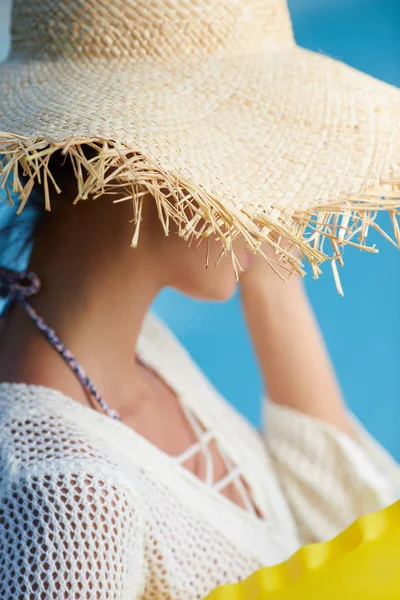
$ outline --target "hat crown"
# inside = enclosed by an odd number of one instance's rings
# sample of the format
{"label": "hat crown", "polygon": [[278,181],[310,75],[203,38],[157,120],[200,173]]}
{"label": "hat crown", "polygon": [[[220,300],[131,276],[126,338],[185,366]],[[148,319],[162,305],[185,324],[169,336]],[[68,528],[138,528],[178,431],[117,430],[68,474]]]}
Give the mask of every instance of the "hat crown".
{"label": "hat crown", "polygon": [[26,55],[39,58],[43,56],[55,58],[64,56],[111,57],[124,59],[142,57],[161,57],[167,59],[174,55],[206,55],[217,50],[230,52],[255,49],[265,45],[284,45],[293,43],[293,35],[286,0],[34,0],[14,0],[12,23],[12,55]]}

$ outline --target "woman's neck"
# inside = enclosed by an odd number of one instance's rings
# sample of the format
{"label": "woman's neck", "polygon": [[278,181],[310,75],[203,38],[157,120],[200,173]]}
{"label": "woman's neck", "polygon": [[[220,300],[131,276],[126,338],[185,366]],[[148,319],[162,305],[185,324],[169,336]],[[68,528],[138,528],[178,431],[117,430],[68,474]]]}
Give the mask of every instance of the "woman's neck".
{"label": "woman's neck", "polygon": [[[71,219],[71,227],[52,225],[51,229],[44,229],[35,245],[29,268],[38,274],[42,282],[42,289],[31,303],[48,325],[54,329],[61,340],[75,357],[109,405],[118,411],[135,410],[134,395],[137,378],[135,359],[137,340],[146,314],[154,298],[163,286],[146,250],[146,240],[136,251],[129,247],[131,228],[126,211],[123,218],[117,215],[112,223],[100,217],[89,228],[89,210],[84,208]],[[16,306],[10,315],[2,336],[0,348],[0,380],[44,385],[58,389],[77,400],[87,404],[87,397],[76,376],[40,332],[21,306]],[[69,207],[72,213],[79,210]],[[116,207],[110,208],[117,213]]]}

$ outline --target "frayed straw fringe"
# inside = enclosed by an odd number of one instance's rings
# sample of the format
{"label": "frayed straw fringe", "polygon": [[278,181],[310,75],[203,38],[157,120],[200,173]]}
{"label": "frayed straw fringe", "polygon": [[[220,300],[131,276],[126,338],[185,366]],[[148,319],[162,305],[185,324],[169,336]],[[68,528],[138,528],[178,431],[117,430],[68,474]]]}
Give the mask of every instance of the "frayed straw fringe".
{"label": "frayed straw fringe", "polygon": [[[396,246],[400,246],[400,231],[398,219],[400,212],[400,177],[389,181],[381,181],[378,191],[326,203],[306,211],[297,211],[288,219],[278,205],[272,215],[254,214],[224,203],[198,185],[166,171],[140,153],[120,144],[95,138],[75,138],[59,143],[42,137],[28,138],[0,131],[0,188],[5,190],[7,204],[15,205],[10,191],[19,194],[20,203],[16,214],[21,213],[28,200],[35,182],[43,184],[45,209],[51,210],[49,180],[58,194],[62,192],[49,169],[49,161],[53,153],[59,150],[71,159],[77,182],[78,192],[74,202],[107,194],[114,194],[123,188],[125,195],[114,202],[132,201],[134,211],[134,231],[132,241],[133,248],[138,244],[143,199],[148,192],[153,196],[164,231],[168,235],[171,220],[177,224],[179,235],[191,243],[194,239],[201,241],[213,234],[220,239],[223,249],[221,255],[230,253],[236,277],[241,268],[231,246],[234,239],[243,234],[250,250],[263,254],[273,269],[281,276],[276,267],[284,267],[288,273],[295,272],[304,275],[302,259],[309,260],[315,279],[321,274],[320,264],[330,259],[337,290],[343,295],[337,265],[343,266],[342,247],[347,245],[371,252],[379,252],[374,246],[367,246],[366,239],[371,226]],[[379,210],[388,210],[393,224],[394,240],[374,222]],[[264,255],[261,245],[265,241],[277,251],[277,261]],[[85,144],[96,150],[95,156],[87,160],[82,148]],[[19,163],[29,178],[23,188],[18,175]],[[334,254],[329,255],[323,250],[326,239],[330,242]]]}

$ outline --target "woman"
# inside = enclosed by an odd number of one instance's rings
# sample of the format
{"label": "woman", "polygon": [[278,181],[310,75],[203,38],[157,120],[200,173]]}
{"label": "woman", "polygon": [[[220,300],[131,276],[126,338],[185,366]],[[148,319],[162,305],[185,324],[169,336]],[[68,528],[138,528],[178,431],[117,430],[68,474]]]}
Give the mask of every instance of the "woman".
{"label": "woman", "polygon": [[[187,45],[172,39],[182,17],[171,2],[101,5],[93,13],[90,2],[15,3],[12,53],[0,72],[1,121],[4,180],[10,176],[22,202],[38,199],[33,251],[26,274],[0,270],[0,293],[11,300],[0,341],[0,575],[2,600],[66,598],[98,599],[203,598],[214,586],[243,579],[260,566],[281,562],[304,543],[330,538],[362,514],[379,509],[400,497],[399,468],[346,410],[299,276],[301,255],[311,259],[316,273],[324,257],[318,236],[329,235],[335,244],[352,241],[351,233],[358,225],[356,208],[330,227],[325,213],[314,235],[305,242],[300,216],[292,216],[294,181],[280,181],[286,200],[265,202],[257,212],[245,191],[259,175],[274,191],[272,155],[268,178],[252,153],[253,177],[246,181],[231,171],[238,193],[236,206],[226,199],[226,181],[209,164],[233,168],[247,142],[239,135],[238,153],[221,154],[226,134],[220,131],[215,160],[202,163],[205,148],[195,138],[208,128],[209,116],[197,127],[191,119],[192,147],[184,155],[184,135],[169,136],[160,125],[161,113],[154,110],[155,131],[146,119],[134,130],[148,137],[140,143],[115,143],[115,137],[87,129],[87,124],[99,111],[96,98],[108,98],[120,78],[113,76],[131,39],[129,26],[151,22],[162,37],[137,35],[129,52],[140,50],[135,69],[123,68],[134,79],[154,38],[159,49],[168,23],[168,53],[145,64],[147,78],[154,68],[164,85],[175,85],[162,71],[176,48],[183,48],[188,62],[199,58],[197,48],[190,53],[194,27],[204,26],[204,39],[214,41],[212,61],[231,50],[218,34],[220,24],[236,33],[235,49],[245,31],[253,53],[260,19],[272,42],[280,29],[284,48],[291,43],[285,4],[243,3],[244,13],[232,14],[232,4],[217,3],[221,18],[208,27],[208,6],[188,2],[184,29]],[[218,394],[176,339],[148,309],[156,295],[167,285],[199,299],[225,301],[233,295],[238,277],[245,314],[269,395],[265,431],[258,433]],[[354,86],[380,86],[381,129],[387,128],[395,91],[360,75]],[[106,112],[106,123],[122,123],[138,81],[128,94],[115,93]],[[308,158],[315,171],[338,156],[338,147],[321,136],[320,154]],[[367,179],[357,178],[358,156],[354,156],[339,191],[353,168],[360,201]],[[107,69],[90,80],[79,71],[95,64]],[[391,195],[372,206],[396,210]],[[233,95],[233,103],[250,88],[241,82]],[[180,118],[178,107],[168,106],[164,118]],[[368,127],[360,117],[357,150]],[[259,128],[243,113],[241,118],[257,137]],[[323,200],[320,188],[311,196],[314,208]],[[320,57],[322,71],[340,69]],[[313,125],[302,125],[307,140],[313,139]],[[21,102],[21,95],[37,94],[32,105]],[[64,103],[73,82],[79,92]],[[373,145],[377,153],[386,140],[378,138]],[[351,116],[346,132],[357,131]],[[187,165],[193,160],[192,179],[187,177]],[[278,122],[272,105],[268,119]],[[48,191],[55,181],[60,195]],[[80,64],[80,52],[92,60]],[[59,69],[44,77],[41,69]],[[78,95],[84,81],[88,95]],[[167,143],[157,159],[153,153]],[[132,220],[137,224],[132,242]],[[96,39],[96,27],[104,33]],[[147,90],[149,103],[155,96]]]}

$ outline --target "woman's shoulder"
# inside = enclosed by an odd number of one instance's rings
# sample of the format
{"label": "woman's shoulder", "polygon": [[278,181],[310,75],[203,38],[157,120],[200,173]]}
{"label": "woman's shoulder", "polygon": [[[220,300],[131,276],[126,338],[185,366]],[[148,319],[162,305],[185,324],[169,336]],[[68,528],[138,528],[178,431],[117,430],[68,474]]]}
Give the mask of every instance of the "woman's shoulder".
{"label": "woman's shoulder", "polygon": [[[99,599],[108,585],[121,589],[130,589],[137,598],[144,579],[144,505],[133,484],[109,458],[93,436],[86,435],[77,422],[64,409],[69,403],[58,402],[56,390],[18,384],[0,384],[0,546],[6,550],[7,561],[0,565],[0,588],[17,597],[35,597],[42,590],[46,597],[81,597],[83,588]],[[21,561],[21,548],[25,548],[29,560]],[[54,410],[49,410],[53,402]]]}
{"label": "woman's shoulder", "polygon": [[42,474],[83,473],[87,475],[101,472],[104,478],[118,478],[121,473],[116,455],[111,452],[102,430],[106,431],[108,421],[113,424],[111,419],[77,403],[57,390],[37,385],[28,385],[17,383],[0,383],[0,461],[3,472],[38,473]]}

